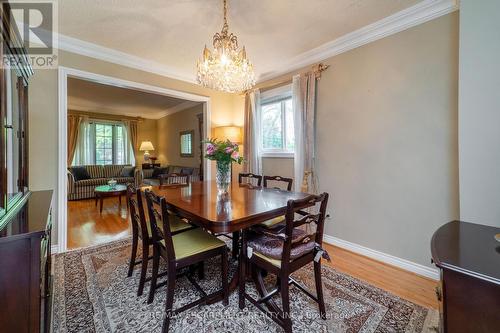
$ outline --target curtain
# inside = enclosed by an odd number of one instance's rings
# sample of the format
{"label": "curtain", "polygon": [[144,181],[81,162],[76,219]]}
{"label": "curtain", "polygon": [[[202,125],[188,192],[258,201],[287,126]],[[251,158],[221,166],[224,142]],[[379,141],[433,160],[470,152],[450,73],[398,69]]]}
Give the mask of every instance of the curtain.
{"label": "curtain", "polygon": [[316,80],[316,74],[312,72],[294,76],[292,86],[294,117],[295,147],[294,172],[295,180],[295,190],[310,193],[318,193],[318,182],[315,163],[315,137],[316,127],[315,120]]}
{"label": "curtain", "polygon": [[262,159],[260,155],[261,139],[260,130],[261,126],[260,121],[260,91],[256,89],[245,94],[245,110],[244,141],[244,171],[256,174],[261,174],[262,168]]}
{"label": "curtain", "polygon": [[128,164],[135,165],[135,158],[134,147],[132,143],[131,138],[130,121],[124,121],[124,122],[116,126],[121,128],[122,137],[115,137],[116,142],[115,145],[117,148],[120,144],[120,149],[116,151],[121,151],[123,154],[120,159],[120,156],[116,156],[115,159],[117,162],[117,164]]}
{"label": "curtain", "polygon": [[80,128],[80,124],[82,120],[82,116],[72,115],[68,115],[67,130],[67,165],[71,165],[75,155],[76,146],[77,146],[78,135]]}
{"label": "curtain", "polygon": [[87,117],[82,117],[80,124],[79,133],[76,146],[73,160],[71,165],[89,165],[95,163],[95,124]]}
{"label": "curtain", "polygon": [[131,122],[126,122],[127,126],[127,134],[129,138],[132,149],[132,154],[134,158],[134,161],[137,161],[137,154],[136,150],[138,147],[138,134],[137,121],[129,121]]}

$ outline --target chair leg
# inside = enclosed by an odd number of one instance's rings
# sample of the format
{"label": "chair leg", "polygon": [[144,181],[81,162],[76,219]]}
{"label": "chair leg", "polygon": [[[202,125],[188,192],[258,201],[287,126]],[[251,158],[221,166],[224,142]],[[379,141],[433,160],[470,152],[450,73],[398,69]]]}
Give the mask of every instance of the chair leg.
{"label": "chair leg", "polygon": [[314,262],[314,267],[315,283],[320,315],[322,319],[326,320],[326,313],[323,294],[321,276],[321,263],[319,262]]}
{"label": "chair leg", "polygon": [[173,314],[173,307],[174,295],[176,279],[176,272],[175,265],[169,265],[168,273],[167,278],[167,293],[165,307],[165,317],[163,322],[162,331],[164,333],[168,332],[171,318]]}
{"label": "chair leg", "polygon": [[229,304],[228,301],[229,288],[228,287],[228,254],[225,247],[224,248],[221,257],[221,277],[222,281],[223,299],[223,305],[226,306]]}
{"label": "chair leg", "polygon": [[130,277],[132,276],[133,271],[135,264],[137,251],[138,241],[138,236],[136,232],[134,230],[133,235],[132,242],[131,255],[130,259],[128,272],[127,276]]}
{"label": "chair leg", "polygon": [[290,315],[290,310],[289,291],[288,276],[282,276],[280,280],[280,292],[282,299],[283,316],[282,320],[284,325],[283,328],[286,333],[291,333],[292,331],[292,323]]}
{"label": "chair leg", "polygon": [[198,264],[198,270],[197,272],[199,280],[203,280],[205,275],[204,274],[204,263],[203,261]]}
{"label": "chair leg", "polygon": [[245,245],[246,247],[245,239],[245,235],[243,231],[242,233],[242,237],[241,241],[242,245],[240,249],[239,250],[239,277],[238,275],[239,281],[239,308],[244,310],[245,306],[245,292],[246,274],[245,270],[246,266],[246,252]]}
{"label": "chair leg", "polygon": [[139,285],[137,296],[141,296],[143,293],[145,282],[147,272],[149,253],[149,246],[144,240],[142,248],[142,256],[141,271]]}
{"label": "chair leg", "polygon": [[233,260],[236,260],[238,256],[239,252],[239,232],[233,232],[232,237],[232,256]]}
{"label": "chair leg", "polygon": [[[156,248],[156,244],[153,249],[153,267],[151,280],[148,300],[148,304],[152,303],[154,299],[154,295],[156,287],[157,279],[158,275],[159,265],[160,256],[159,252]],[[172,272],[168,272],[168,276],[170,276]]]}

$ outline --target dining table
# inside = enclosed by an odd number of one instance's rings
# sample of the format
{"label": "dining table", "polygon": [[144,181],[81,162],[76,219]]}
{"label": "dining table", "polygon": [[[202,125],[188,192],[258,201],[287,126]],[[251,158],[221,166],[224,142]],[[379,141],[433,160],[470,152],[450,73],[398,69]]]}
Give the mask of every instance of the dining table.
{"label": "dining table", "polygon": [[[153,192],[165,198],[170,210],[194,224],[214,234],[227,233],[236,233],[244,231],[260,223],[270,219],[285,215],[288,201],[305,198],[309,195],[305,193],[287,191],[274,188],[268,188],[258,187],[247,184],[231,183],[227,193],[219,193],[216,182],[208,180],[192,182],[182,185],[148,186]],[[239,268],[230,281],[230,291],[237,289],[240,269]],[[239,246],[239,257],[241,260],[243,251]]]}

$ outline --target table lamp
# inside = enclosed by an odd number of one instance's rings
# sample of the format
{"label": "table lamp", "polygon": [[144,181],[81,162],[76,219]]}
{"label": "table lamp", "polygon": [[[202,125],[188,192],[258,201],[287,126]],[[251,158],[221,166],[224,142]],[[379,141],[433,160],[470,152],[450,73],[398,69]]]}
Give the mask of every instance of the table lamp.
{"label": "table lamp", "polygon": [[153,152],[154,148],[151,142],[152,141],[143,141],[140,146],[139,150],[141,151],[145,151],[144,154],[144,161],[147,162],[149,161],[150,157],[149,151],[152,150]]}

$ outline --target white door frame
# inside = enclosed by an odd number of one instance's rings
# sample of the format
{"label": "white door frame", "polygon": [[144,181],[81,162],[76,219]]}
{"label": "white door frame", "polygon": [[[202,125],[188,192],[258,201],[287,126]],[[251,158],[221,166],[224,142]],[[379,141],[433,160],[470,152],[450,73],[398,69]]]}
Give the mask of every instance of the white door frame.
{"label": "white door frame", "polygon": [[[67,83],[68,77],[78,78],[102,84],[158,94],[182,99],[195,102],[203,102],[203,117],[205,133],[209,136],[211,132],[211,108],[210,97],[178,91],[126,80],[71,68],[60,66],[58,72],[58,94],[59,98],[58,107],[58,174],[57,197],[57,222],[58,238],[57,247],[53,251],[64,252],[67,250]],[[204,179],[211,179],[211,164],[204,158]]]}

